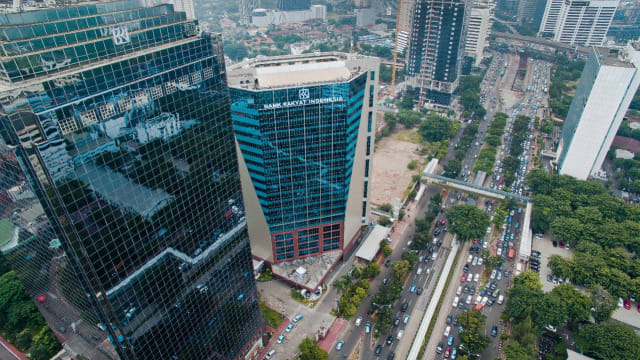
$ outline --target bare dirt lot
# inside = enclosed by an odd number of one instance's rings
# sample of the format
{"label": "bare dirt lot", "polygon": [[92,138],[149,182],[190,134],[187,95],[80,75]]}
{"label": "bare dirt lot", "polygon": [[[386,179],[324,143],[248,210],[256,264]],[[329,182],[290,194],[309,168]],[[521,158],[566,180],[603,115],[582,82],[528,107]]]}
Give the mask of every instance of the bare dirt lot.
{"label": "bare dirt lot", "polygon": [[[376,206],[386,203],[393,203],[395,199],[401,199],[411,182],[411,178],[413,174],[418,174],[420,168],[424,166],[425,162],[424,156],[418,155],[422,146],[416,143],[403,140],[404,139],[415,138],[415,130],[412,131],[403,129],[397,131],[390,136],[383,138],[375,143],[375,151],[373,157],[373,177],[370,188],[369,198],[372,205]],[[419,160],[419,165],[413,170],[409,170],[407,166],[411,160]]]}

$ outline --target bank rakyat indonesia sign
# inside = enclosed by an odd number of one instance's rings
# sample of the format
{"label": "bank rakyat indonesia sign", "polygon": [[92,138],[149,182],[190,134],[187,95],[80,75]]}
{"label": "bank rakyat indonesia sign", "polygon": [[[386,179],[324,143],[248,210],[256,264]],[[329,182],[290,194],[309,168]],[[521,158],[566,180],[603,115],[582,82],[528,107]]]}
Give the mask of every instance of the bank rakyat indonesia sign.
{"label": "bank rakyat indonesia sign", "polygon": [[309,89],[304,88],[299,90],[299,100],[296,100],[283,102],[267,104],[263,104],[263,109],[275,109],[299,106],[321,104],[325,104],[345,101],[342,96],[328,97],[324,98],[310,99]]}

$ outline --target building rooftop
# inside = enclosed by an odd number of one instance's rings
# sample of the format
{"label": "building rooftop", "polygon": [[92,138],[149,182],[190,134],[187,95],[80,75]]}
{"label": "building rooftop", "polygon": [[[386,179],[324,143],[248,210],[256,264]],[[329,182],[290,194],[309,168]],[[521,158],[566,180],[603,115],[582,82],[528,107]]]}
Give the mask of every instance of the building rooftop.
{"label": "building rooftop", "polygon": [[594,47],[593,48],[598,59],[602,66],[603,65],[621,67],[633,68],[635,66],[623,55],[626,51],[621,48]]}
{"label": "building rooftop", "polygon": [[354,60],[370,58],[362,55],[332,52],[333,53],[321,53],[267,57],[259,57],[243,61],[229,67],[227,73],[227,77],[230,87],[258,90],[273,88],[282,88],[307,84],[318,84],[348,81],[354,77],[366,71],[366,69],[361,69]]}

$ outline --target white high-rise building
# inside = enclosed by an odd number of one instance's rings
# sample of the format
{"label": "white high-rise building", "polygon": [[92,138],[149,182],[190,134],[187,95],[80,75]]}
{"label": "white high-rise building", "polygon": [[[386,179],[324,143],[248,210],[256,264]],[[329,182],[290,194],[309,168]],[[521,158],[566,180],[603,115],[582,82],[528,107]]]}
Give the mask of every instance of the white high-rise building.
{"label": "white high-rise building", "polygon": [[549,37],[556,41],[564,43],[586,46],[602,46],[619,2],[619,0],[593,0],[589,1],[577,0],[548,0],[546,6],[540,27],[539,36]]}
{"label": "white high-rise building", "polygon": [[484,55],[484,49],[489,46],[488,37],[490,33],[492,25],[492,17],[495,4],[492,0],[481,0],[479,1],[474,1],[467,22],[465,42],[465,55],[474,58],[474,65],[478,66],[482,60]]}
{"label": "white high-rise building", "polygon": [[607,48],[593,47],[587,61],[565,120],[557,153],[559,173],[573,176],[583,180],[599,172],[616,133],[640,84],[640,42],[630,43],[624,48]]}

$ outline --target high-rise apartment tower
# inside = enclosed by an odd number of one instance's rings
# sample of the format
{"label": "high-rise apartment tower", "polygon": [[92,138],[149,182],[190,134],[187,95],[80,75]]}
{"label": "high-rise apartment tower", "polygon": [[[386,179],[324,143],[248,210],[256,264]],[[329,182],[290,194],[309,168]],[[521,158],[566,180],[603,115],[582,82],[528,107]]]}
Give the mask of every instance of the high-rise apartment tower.
{"label": "high-rise apartment tower", "polygon": [[245,359],[262,325],[247,233],[220,35],[197,34],[197,23],[167,4],[146,7],[143,0],[90,3],[0,15],[3,57],[0,73],[0,135],[7,146],[3,158],[14,170],[0,174],[0,182],[11,187],[11,196],[0,196],[3,217],[10,219],[16,238],[2,249],[54,331],[75,351],[91,359]]}
{"label": "high-rise apartment tower", "polygon": [[542,21],[540,25],[539,36],[548,37],[556,41],[564,43],[586,46],[599,46],[603,45],[610,25],[620,0],[593,0],[589,1],[577,0],[548,0],[546,6]]}
{"label": "high-rise apartment tower", "polygon": [[413,11],[412,30],[406,67],[408,78],[407,83],[417,89],[420,106],[429,105],[439,107],[448,107],[451,102],[452,94],[457,85],[459,70],[461,66],[461,54],[464,48],[463,31],[465,16],[465,0],[421,0],[415,2]]}

